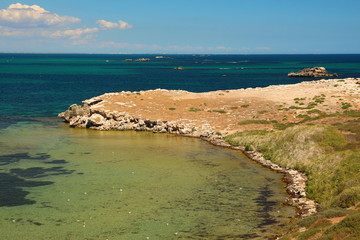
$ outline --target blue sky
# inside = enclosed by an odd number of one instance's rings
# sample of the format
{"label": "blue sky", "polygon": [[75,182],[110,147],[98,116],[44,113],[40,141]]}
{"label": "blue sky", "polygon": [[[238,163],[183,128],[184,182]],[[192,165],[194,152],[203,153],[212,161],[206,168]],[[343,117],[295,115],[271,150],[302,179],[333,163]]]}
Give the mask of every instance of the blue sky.
{"label": "blue sky", "polygon": [[360,53],[360,0],[296,0],[181,0],[93,0],[24,0],[20,1],[0,0],[0,52],[79,53],[201,53],[238,54],[347,53]]}

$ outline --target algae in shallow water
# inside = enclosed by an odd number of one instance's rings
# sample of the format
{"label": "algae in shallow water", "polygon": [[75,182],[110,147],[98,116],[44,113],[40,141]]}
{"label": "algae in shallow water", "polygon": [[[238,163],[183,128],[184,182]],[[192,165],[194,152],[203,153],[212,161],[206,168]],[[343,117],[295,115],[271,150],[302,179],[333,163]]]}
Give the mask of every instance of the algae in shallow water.
{"label": "algae in shallow water", "polygon": [[[74,129],[38,123],[20,123],[3,130],[0,139],[6,146],[1,153],[0,173],[15,179],[2,186],[1,191],[20,191],[21,195],[12,195],[17,199],[26,201],[15,206],[3,206],[0,221],[2,228],[0,235],[1,239],[144,239],[217,239],[221,238],[232,239],[254,237],[262,231],[286,223],[288,217],[294,214],[294,208],[278,205],[287,197],[280,180],[281,176],[245,159],[239,152],[215,147],[199,140],[161,134],[126,132],[105,132]],[[267,224],[278,222],[275,226]]]}

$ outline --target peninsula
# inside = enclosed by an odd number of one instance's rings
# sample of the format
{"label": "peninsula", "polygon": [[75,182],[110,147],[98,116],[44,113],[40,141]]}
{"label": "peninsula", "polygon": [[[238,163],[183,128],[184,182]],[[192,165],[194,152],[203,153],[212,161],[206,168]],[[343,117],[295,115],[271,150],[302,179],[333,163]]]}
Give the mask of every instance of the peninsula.
{"label": "peninsula", "polygon": [[[255,88],[198,93],[176,90],[166,90],[160,89],[147,91],[108,93],[83,101],[82,105],[71,105],[67,111],[58,115],[72,126],[101,130],[130,130],[168,133],[201,138],[217,145],[241,150],[252,159],[267,167],[284,174],[284,180],[288,183],[287,190],[290,196],[286,202],[297,207],[300,216],[305,217],[316,213],[317,208],[326,209],[333,207],[351,207],[356,210],[360,201],[360,193],[359,172],[352,167],[357,166],[359,153],[360,81],[355,78],[321,80],[289,85],[279,85],[262,88]],[[352,217],[352,213],[343,213],[341,219]],[[344,169],[344,163],[352,166]],[[342,179],[335,181],[340,173]],[[327,226],[322,231],[326,231],[331,227]],[[313,225],[308,225],[310,231]],[[308,229],[302,229],[304,233]]]}

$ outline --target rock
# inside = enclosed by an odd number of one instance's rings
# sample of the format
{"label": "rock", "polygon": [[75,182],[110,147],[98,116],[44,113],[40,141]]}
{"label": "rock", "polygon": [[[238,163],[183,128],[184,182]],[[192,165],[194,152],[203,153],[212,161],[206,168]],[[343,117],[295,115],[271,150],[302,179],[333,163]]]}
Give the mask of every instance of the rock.
{"label": "rock", "polygon": [[86,127],[88,120],[88,118],[83,116],[78,116],[71,118],[69,123],[70,127]]}
{"label": "rock", "polygon": [[96,97],[89,99],[82,102],[83,104],[83,106],[87,106],[87,107],[98,104],[99,103],[103,101],[103,100],[97,97]]}
{"label": "rock", "polygon": [[76,121],[71,118],[76,118],[79,116],[81,117],[90,115],[90,110],[88,106],[82,106],[74,104],[70,106],[67,111],[64,112],[59,114],[58,117],[62,118],[67,122]]}
{"label": "rock", "polygon": [[102,115],[95,113],[93,114],[92,114],[90,118],[88,120],[86,127],[97,127],[101,126],[105,124],[106,120]]}
{"label": "rock", "polygon": [[179,131],[179,134],[184,135],[189,134],[193,131],[192,130],[191,128],[183,127],[185,128],[181,128],[177,131]]}
{"label": "rock", "polygon": [[141,127],[145,126],[145,122],[143,120],[139,119],[138,121],[138,125]]}
{"label": "rock", "polygon": [[338,74],[335,73],[331,74],[323,67],[315,67],[313,68],[307,68],[300,71],[296,73],[294,72],[290,72],[288,75],[288,77],[338,77]]}

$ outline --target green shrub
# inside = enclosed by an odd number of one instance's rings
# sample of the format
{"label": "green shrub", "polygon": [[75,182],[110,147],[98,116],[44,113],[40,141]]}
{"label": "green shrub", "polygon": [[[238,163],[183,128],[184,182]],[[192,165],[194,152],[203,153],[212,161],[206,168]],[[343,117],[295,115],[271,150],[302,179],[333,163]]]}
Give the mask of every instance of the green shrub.
{"label": "green shrub", "polygon": [[275,123],[273,126],[274,128],[280,130],[284,130],[290,127],[292,127],[296,125],[295,123]]}
{"label": "green shrub", "polygon": [[360,117],[360,111],[356,110],[348,110],[343,112],[343,116],[348,117]]}
{"label": "green shrub", "polygon": [[223,114],[227,112],[224,110],[212,110],[212,112],[222,113]]}
{"label": "green shrub", "polygon": [[342,208],[340,208],[336,207],[338,208],[332,208],[325,210],[320,213],[321,216],[328,218],[340,217],[345,216],[349,213],[349,210]]}
{"label": "green shrub", "polygon": [[355,187],[347,189],[346,189],[337,196],[336,197],[332,203],[332,206],[337,206],[345,208],[348,207],[355,205],[356,203],[360,201],[360,186],[355,186]]}
{"label": "green shrub", "polygon": [[188,111],[193,112],[204,111],[202,109],[198,109],[198,108],[191,107]]}
{"label": "green shrub", "polygon": [[348,131],[356,134],[356,137],[359,142],[360,138],[360,119],[353,119],[355,120],[350,120],[344,123],[338,123],[333,125],[336,126],[337,129],[344,131]]}
{"label": "green shrub", "polygon": [[272,122],[265,120],[259,120],[253,119],[251,120],[244,120],[237,123],[240,125],[255,124],[269,124]]}
{"label": "green shrub", "polygon": [[314,216],[310,216],[302,219],[298,222],[298,226],[299,225],[302,227],[308,228],[312,225],[317,221],[319,217],[316,215],[312,215]]}
{"label": "green shrub", "polygon": [[298,236],[297,240],[307,240],[314,236],[321,231],[321,229],[315,228],[311,229],[310,229],[303,233]]}
{"label": "green shrub", "polygon": [[313,109],[306,112],[309,114],[314,114],[312,113],[321,114],[323,113],[319,110],[317,109]]}
{"label": "green shrub", "polygon": [[243,105],[240,106],[243,108],[248,108],[250,106],[247,104]]}
{"label": "green shrub", "polygon": [[345,109],[347,109],[351,107],[352,107],[352,105],[348,103],[342,103],[342,107],[340,108]]}
{"label": "green shrub", "polygon": [[350,235],[355,237],[359,237],[360,235],[360,211],[355,212],[357,213],[351,215],[347,217],[337,224],[325,231],[324,235],[331,235],[333,236],[346,234],[347,236]]}
{"label": "green shrub", "polygon": [[310,102],[309,104],[308,102],[308,107],[306,108],[313,108],[318,105],[317,104],[316,102]]}

